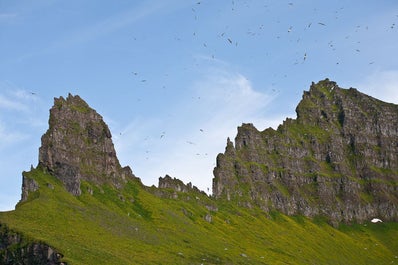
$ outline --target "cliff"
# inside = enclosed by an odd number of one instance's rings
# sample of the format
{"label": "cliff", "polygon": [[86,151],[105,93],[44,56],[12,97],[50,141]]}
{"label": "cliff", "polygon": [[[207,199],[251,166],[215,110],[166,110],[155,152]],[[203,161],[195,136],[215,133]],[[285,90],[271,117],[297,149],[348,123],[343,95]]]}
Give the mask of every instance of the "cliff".
{"label": "cliff", "polygon": [[[129,166],[122,168],[118,160],[114,147],[110,130],[103,120],[103,118],[84,101],[80,97],[69,94],[66,100],[62,97],[54,99],[54,104],[50,111],[49,128],[45,134],[41,137],[41,146],[39,150],[39,167],[42,167],[63,182],[67,190],[74,195],[81,195],[81,181],[86,181],[97,184],[109,183],[119,188],[130,178],[135,178]],[[30,191],[35,191],[37,187],[33,180],[27,179],[23,177],[23,184],[22,201],[25,201]]]}
{"label": "cliff", "polygon": [[18,264],[57,265],[66,265],[66,262],[61,262],[63,255],[59,253],[51,247],[44,243],[27,239],[26,237],[16,232],[11,230],[5,225],[0,223],[0,264],[9,265]]}
{"label": "cliff", "polygon": [[167,174],[164,178],[160,177],[159,176],[158,188],[161,189],[170,189],[175,191],[176,192],[184,192],[186,193],[191,191],[200,192],[200,191],[196,186],[192,186],[192,183],[188,182],[190,183],[185,184],[180,180],[176,178],[172,178],[168,175]]}
{"label": "cliff", "polygon": [[[23,174],[23,198],[14,211],[0,212],[0,264],[254,264],[392,264],[398,257],[398,226],[397,219],[397,105],[384,103],[353,90],[340,89],[335,83],[326,80],[312,85],[297,108],[297,119],[288,119],[276,130],[270,129],[260,132],[251,123],[240,126],[234,143],[228,139],[225,153],[218,156],[213,188],[214,196],[208,196],[190,183],[186,184],[167,175],[159,180],[159,186],[145,187],[128,167],[121,167],[116,156],[110,132],[100,115],[77,96],[56,98],[50,112],[49,128],[42,138],[38,166]],[[345,225],[340,222],[364,221],[364,225]],[[375,223],[370,221],[374,216],[384,221]],[[303,215],[314,217],[321,215],[330,218],[307,218]],[[340,227],[334,228],[328,224],[330,220]]]}
{"label": "cliff", "polygon": [[277,210],[289,215],[326,216],[334,225],[343,222],[361,222],[376,217],[392,221],[398,221],[398,105],[388,104],[361,93],[354,88],[346,89],[340,88],[337,84],[326,79],[316,84],[312,84],[309,91],[304,93],[303,97],[296,109],[297,119],[287,119],[275,131],[271,128],[259,132],[251,123],[240,126],[234,144],[228,139],[225,153],[217,155],[217,164],[214,170],[213,195],[217,198],[222,198],[247,207],[258,206],[267,212]]}

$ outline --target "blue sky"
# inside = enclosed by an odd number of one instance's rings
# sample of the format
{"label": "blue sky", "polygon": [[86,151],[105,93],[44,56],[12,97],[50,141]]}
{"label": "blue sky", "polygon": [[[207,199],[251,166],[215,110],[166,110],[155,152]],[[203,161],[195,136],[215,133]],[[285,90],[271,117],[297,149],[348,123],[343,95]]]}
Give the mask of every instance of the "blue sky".
{"label": "blue sky", "polygon": [[0,0],[0,211],[13,209],[21,194],[21,172],[37,165],[41,135],[47,130],[49,110],[55,97],[78,94],[103,116],[112,131],[114,144],[121,164],[130,166],[135,174],[147,185],[157,184],[158,178],[167,174],[192,183],[203,190],[211,189],[212,171],[215,165],[216,155],[224,151],[227,137],[234,139],[239,124],[251,122],[260,130],[278,125],[287,117],[295,118],[295,108],[312,81],[330,78],[344,88],[354,87],[384,101],[398,103],[398,2],[394,0],[372,1],[355,0],[319,1],[312,0],[268,1],[155,0],[143,1],[61,1],[54,0],[17,1]]}

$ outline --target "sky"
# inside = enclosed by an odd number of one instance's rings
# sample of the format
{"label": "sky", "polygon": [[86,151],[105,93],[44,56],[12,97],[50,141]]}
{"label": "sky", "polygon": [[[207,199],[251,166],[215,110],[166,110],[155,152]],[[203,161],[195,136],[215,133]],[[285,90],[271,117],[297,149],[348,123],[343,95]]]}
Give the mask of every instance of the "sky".
{"label": "sky", "polygon": [[53,0],[0,0],[0,211],[12,210],[20,199],[21,191],[22,173],[37,165],[41,137],[48,128],[49,110],[53,104],[54,97],[67,97],[68,93],[80,96],[103,117],[111,130],[116,151],[122,166],[129,165],[146,186],[157,185],[159,178],[167,174],[193,184],[205,192],[211,191],[213,174],[217,153],[224,153],[227,137],[235,138],[238,125],[252,122],[257,129],[275,128],[287,118],[296,118],[295,108],[310,84],[328,78],[344,88],[354,87],[361,91],[384,101],[398,104],[398,2],[394,0],[344,0],[328,1],[306,0],[233,0],[182,0],[112,1],[76,0],[65,1]]}

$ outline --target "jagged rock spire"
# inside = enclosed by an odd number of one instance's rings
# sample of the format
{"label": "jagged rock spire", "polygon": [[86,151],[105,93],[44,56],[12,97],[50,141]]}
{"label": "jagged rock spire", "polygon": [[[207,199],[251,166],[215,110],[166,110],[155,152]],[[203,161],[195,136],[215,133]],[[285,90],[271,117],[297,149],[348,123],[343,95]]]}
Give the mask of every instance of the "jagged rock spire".
{"label": "jagged rock spire", "polygon": [[133,177],[130,167],[122,168],[118,160],[114,147],[110,130],[103,120],[103,118],[84,101],[80,97],[69,94],[66,100],[62,97],[54,99],[54,106],[50,109],[49,128],[41,139],[42,144],[39,150],[39,165],[45,168],[64,183],[67,190],[75,195],[81,195],[80,185],[82,179],[96,184],[101,184],[108,183],[120,187],[129,177]]}

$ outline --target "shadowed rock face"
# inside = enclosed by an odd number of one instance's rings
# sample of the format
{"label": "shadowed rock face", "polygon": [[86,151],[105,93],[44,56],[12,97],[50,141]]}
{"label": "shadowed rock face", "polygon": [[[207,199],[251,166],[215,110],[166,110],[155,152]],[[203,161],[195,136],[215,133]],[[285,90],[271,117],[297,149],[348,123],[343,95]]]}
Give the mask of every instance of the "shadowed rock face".
{"label": "shadowed rock face", "polygon": [[53,265],[60,264],[66,265],[66,262],[61,262],[63,255],[59,253],[53,248],[42,242],[33,242],[27,239],[22,235],[13,231],[9,230],[6,226],[0,223],[0,264],[8,265],[15,264],[34,264],[41,265],[39,264]]}
{"label": "shadowed rock face", "polygon": [[[215,198],[224,199],[245,207],[260,206],[264,211],[279,210],[288,215],[301,214],[311,217],[319,215],[326,216],[334,223],[370,220],[375,217],[387,220],[398,220],[398,106],[382,102],[359,92],[355,89],[343,89],[327,79],[316,84],[312,84],[309,91],[304,93],[303,98],[297,107],[297,119],[288,119],[275,130],[270,128],[260,132],[251,124],[244,124],[238,128],[238,133],[233,143],[228,139],[225,153],[217,155],[217,165],[214,170],[213,193]],[[78,96],[73,96],[69,94],[67,98],[54,98],[54,106],[50,109],[49,129],[42,137],[42,144],[39,150],[39,165],[61,180],[69,192],[77,196],[81,194],[81,181],[87,181],[94,184],[110,184],[116,187],[122,187],[129,178],[135,178],[129,167],[122,168],[117,158],[109,129],[100,115]],[[180,181],[167,176],[159,179],[159,190],[166,189],[185,192],[195,188],[191,184],[185,185]],[[39,189],[37,182],[24,177],[22,201],[27,200],[29,192]]]}
{"label": "shadowed rock face", "polygon": [[49,130],[43,135],[41,140],[42,144],[39,150],[39,165],[44,167],[51,173],[63,182],[67,190],[74,195],[81,195],[80,184],[82,180],[97,184],[109,183],[119,188],[128,178],[135,177],[129,167],[123,168],[120,165],[116,155],[109,128],[98,113],[87,105],[79,96],[72,96],[70,93],[66,99],[62,97],[54,99],[54,106],[50,109]]}
{"label": "shadowed rock face", "polygon": [[369,220],[375,216],[387,220],[398,220],[398,106],[382,102],[359,92],[355,89],[343,89],[327,79],[311,86],[309,92],[305,92],[296,110],[298,119],[288,119],[275,130],[270,128],[260,132],[251,124],[244,124],[238,128],[235,144],[228,139],[225,154],[218,154],[213,183],[213,193],[216,198],[223,198],[248,207],[256,205],[267,211],[275,209],[290,215],[301,214],[311,217],[319,215],[327,216],[333,223]]}

